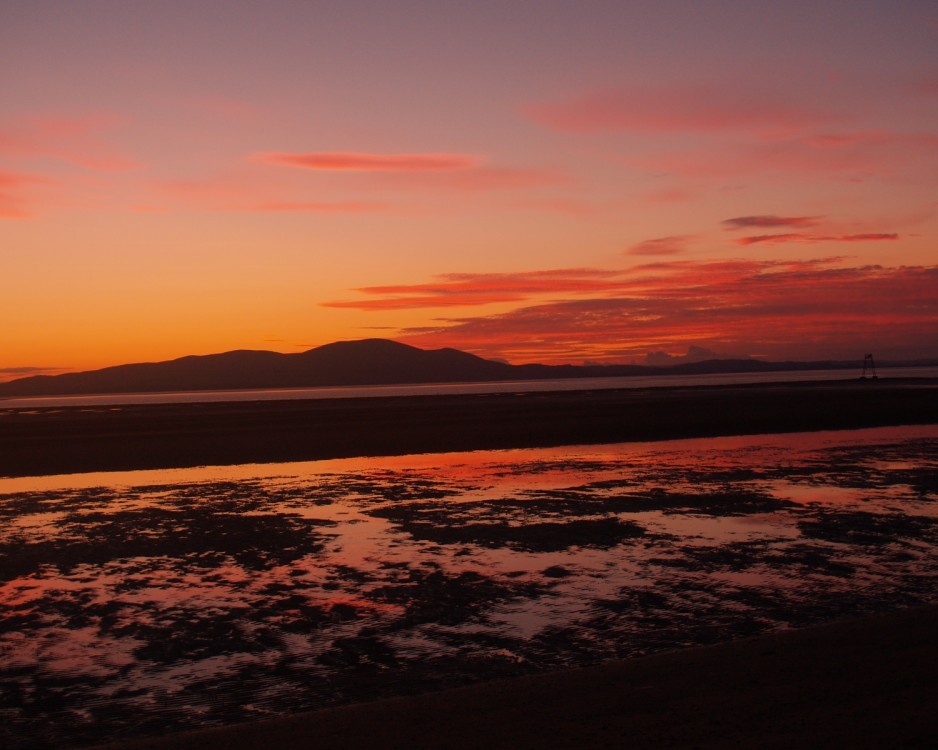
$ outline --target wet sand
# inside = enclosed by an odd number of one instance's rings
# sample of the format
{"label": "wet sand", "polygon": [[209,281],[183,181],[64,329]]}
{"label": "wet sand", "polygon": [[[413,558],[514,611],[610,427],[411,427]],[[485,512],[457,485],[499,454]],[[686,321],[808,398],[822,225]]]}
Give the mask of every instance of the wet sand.
{"label": "wet sand", "polygon": [[938,424],[843,431],[311,462],[6,480],[0,508],[0,663],[0,745],[21,750],[82,745],[191,731],[581,667],[938,604]]}
{"label": "wet sand", "polygon": [[77,472],[240,464],[451,451],[589,444],[728,435],[839,429],[938,422],[938,380],[876,380],[638,390],[489,394],[353,399],[22,409],[0,408],[0,476],[23,476]]}
{"label": "wet sand", "polygon": [[854,748],[926,748],[938,746],[938,654],[933,637],[938,630],[938,608],[931,607],[637,659],[570,671],[492,682],[425,695],[348,706],[278,719],[108,746],[129,750],[201,750],[355,748],[609,748],[849,747]]}
{"label": "wet sand", "polygon": [[[351,705],[276,719],[114,745],[135,750],[173,748],[381,748],[740,747],[937,747],[938,663],[934,635],[938,630],[938,608],[932,607],[579,669],[490,682],[428,694]],[[0,410],[0,475],[19,476],[97,470],[176,467],[410,453],[853,428],[938,422],[938,381],[852,382],[675,389],[345,400],[308,402],[164,405],[88,409]]]}

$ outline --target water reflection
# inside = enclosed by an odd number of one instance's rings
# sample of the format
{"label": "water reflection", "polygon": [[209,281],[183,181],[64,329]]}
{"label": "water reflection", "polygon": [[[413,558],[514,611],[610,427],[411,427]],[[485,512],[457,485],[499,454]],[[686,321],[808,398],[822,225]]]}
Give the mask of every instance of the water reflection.
{"label": "water reflection", "polygon": [[14,749],[91,742],[223,723],[691,645],[933,600],[938,542],[938,426],[599,446],[0,480],[0,740]]}

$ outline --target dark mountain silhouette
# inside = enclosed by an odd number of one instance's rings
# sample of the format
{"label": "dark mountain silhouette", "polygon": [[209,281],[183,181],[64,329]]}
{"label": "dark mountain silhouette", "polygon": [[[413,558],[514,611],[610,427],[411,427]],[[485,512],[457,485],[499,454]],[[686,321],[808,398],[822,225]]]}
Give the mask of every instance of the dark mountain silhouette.
{"label": "dark mountain silhouette", "polygon": [[0,395],[11,396],[239,389],[363,385],[495,380],[510,376],[512,366],[486,360],[454,349],[424,350],[387,340],[371,339],[359,341],[333,343],[298,354],[243,350],[204,356],[188,356],[165,362],[120,365],[92,371],[50,376],[33,376],[0,384]]}
{"label": "dark mountain silhouette", "polygon": [[204,356],[188,356],[165,362],[128,364],[91,371],[51,376],[31,376],[0,384],[0,397],[9,397],[113,393],[219,390],[461,382],[640,375],[750,372],[847,367],[856,367],[856,363],[771,363],[750,359],[713,360],[660,367],[633,365],[514,365],[485,359],[454,349],[423,350],[383,338],[333,343],[296,354],[243,350]]}

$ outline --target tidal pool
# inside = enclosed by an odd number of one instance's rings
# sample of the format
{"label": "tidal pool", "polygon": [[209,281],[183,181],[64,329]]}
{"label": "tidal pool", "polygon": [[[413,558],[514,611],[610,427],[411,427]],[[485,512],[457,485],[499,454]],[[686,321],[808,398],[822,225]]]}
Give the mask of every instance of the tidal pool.
{"label": "tidal pool", "polygon": [[938,426],[574,447],[0,480],[0,745],[15,749],[73,746],[228,723],[738,638],[763,632],[938,601]]}

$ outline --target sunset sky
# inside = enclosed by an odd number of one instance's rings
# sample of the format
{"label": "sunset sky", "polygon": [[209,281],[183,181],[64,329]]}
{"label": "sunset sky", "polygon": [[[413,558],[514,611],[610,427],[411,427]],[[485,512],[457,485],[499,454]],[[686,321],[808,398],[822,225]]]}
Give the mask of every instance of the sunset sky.
{"label": "sunset sky", "polygon": [[692,345],[723,355],[787,359],[938,358],[938,5],[932,0],[790,2],[634,0],[427,2],[0,0],[0,379],[247,348],[297,352],[336,340],[387,337],[425,348],[452,347],[513,362],[641,362],[657,351],[680,358]]}

